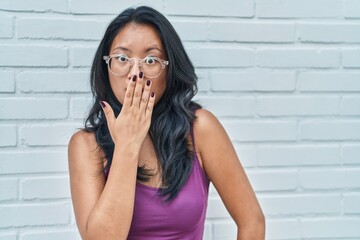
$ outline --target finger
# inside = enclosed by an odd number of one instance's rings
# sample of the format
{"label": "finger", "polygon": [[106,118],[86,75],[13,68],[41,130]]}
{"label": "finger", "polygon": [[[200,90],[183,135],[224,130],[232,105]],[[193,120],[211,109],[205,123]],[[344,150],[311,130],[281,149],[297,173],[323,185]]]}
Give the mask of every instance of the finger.
{"label": "finger", "polygon": [[132,106],[139,108],[141,96],[142,96],[143,86],[143,74],[139,74],[138,80],[137,80],[134,92],[134,94],[131,107]]}
{"label": "finger", "polygon": [[110,129],[112,125],[116,118],[115,117],[112,107],[105,101],[100,101],[100,104],[102,108],[106,118],[107,123],[109,127]]}
{"label": "finger", "polygon": [[147,80],[145,84],[144,90],[142,94],[140,105],[140,111],[144,113],[148,103],[150,95],[150,91],[152,83],[152,81],[151,80]]}
{"label": "finger", "polygon": [[125,94],[123,106],[123,110],[124,109],[130,108],[133,99],[134,89],[136,85],[136,75],[133,75],[128,84],[127,87]]}
{"label": "finger", "polygon": [[155,94],[153,91],[150,95],[150,97],[146,108],[145,115],[146,113],[146,117],[150,117],[151,118],[152,113],[155,101]]}

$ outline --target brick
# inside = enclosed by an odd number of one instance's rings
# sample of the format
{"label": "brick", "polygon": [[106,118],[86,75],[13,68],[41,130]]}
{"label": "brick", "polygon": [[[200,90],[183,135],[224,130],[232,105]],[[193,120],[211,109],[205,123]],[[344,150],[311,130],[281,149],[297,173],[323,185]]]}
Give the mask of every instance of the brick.
{"label": "brick", "polygon": [[70,211],[68,206],[64,204],[56,204],[43,203],[39,204],[2,204],[0,207],[0,216],[6,216],[6,218],[0,218],[0,228],[11,227],[39,226],[53,225],[60,224],[67,224],[69,220],[70,215]]}
{"label": "brick", "polygon": [[272,116],[304,116],[339,115],[339,107],[340,97],[334,96],[294,96],[267,96],[261,97],[261,96],[257,98],[257,111],[258,115],[263,117]]}
{"label": "brick", "polygon": [[73,98],[72,100],[71,98],[70,108],[71,118],[78,119],[84,119],[88,114],[92,106],[92,102],[93,102],[91,98]]}
{"label": "brick", "polygon": [[11,17],[0,16],[0,38],[12,38],[13,36],[13,18]]}
{"label": "brick", "polygon": [[0,72],[0,93],[11,93],[15,92],[15,82],[14,73],[10,71],[2,71],[4,72]]}
{"label": "brick", "polygon": [[0,98],[0,119],[65,119],[68,115],[68,104],[66,99],[60,98],[24,98],[22,97],[18,98],[12,97],[14,98]]}
{"label": "brick", "polygon": [[237,237],[237,227],[234,221],[228,221],[224,222],[214,222],[213,225],[213,238],[211,239],[217,239],[215,240],[222,239],[236,239]]}
{"label": "brick", "polygon": [[48,66],[63,67],[67,67],[67,49],[62,47],[40,46],[31,46],[33,45],[26,46],[22,45],[18,46],[14,45],[10,45],[6,46],[2,45],[0,48],[0,52],[2,57],[0,59],[0,66],[26,66],[30,67],[42,66],[46,67]]}
{"label": "brick", "polygon": [[257,0],[256,5],[257,9],[256,14],[258,18],[336,18],[342,15],[341,11],[342,7],[342,1],[338,0],[334,0],[330,2],[326,0],[305,0],[301,1],[293,0],[289,0],[285,1],[281,0]]}
{"label": "brick", "polygon": [[18,188],[18,180],[16,179],[10,179],[12,178],[6,179],[2,178],[1,180],[0,178],[0,201],[7,200],[12,200],[17,199],[18,193],[17,194]]}
{"label": "brick", "polygon": [[[43,39],[55,39],[78,40],[100,40],[104,33],[106,26],[107,22],[103,21],[94,20],[86,19],[71,19],[41,18],[19,18],[17,21],[17,34],[18,38]],[[85,31],[83,30],[91,27],[91,31]]]}
{"label": "brick", "polygon": [[344,144],[342,148],[342,152],[343,162],[345,164],[360,164],[360,145],[358,144]]}
{"label": "brick", "polygon": [[61,151],[46,150],[48,151],[25,151],[23,152],[18,150],[16,151],[4,151],[0,152],[0,174],[12,174],[35,173],[51,173],[68,172],[67,153],[65,149]]}
{"label": "brick", "polygon": [[45,71],[47,72],[39,71],[25,71],[17,74],[17,86],[21,91],[26,93],[33,92],[37,93],[42,92],[52,92],[56,93],[60,92],[81,93],[85,93],[90,92],[90,76],[89,72],[83,71],[60,72],[56,71]]}
{"label": "brick", "polygon": [[267,23],[263,22],[259,23],[233,22],[210,22],[209,27],[209,39],[213,41],[219,41],[242,42],[261,42],[272,43],[270,42],[279,43],[288,43],[294,41],[295,32],[295,28],[293,23]]}
{"label": "brick", "polygon": [[14,233],[10,232],[6,233],[7,232],[2,232],[4,233],[0,233],[0,240],[17,240],[17,236],[16,232],[12,232]]}
{"label": "brick", "polygon": [[200,97],[196,97],[196,99],[204,108],[208,109],[218,117],[227,116],[243,117],[244,116],[254,116],[255,99],[252,97],[229,97],[225,96],[215,97],[210,97],[206,96]]}
{"label": "brick", "polygon": [[295,215],[293,216],[312,214],[327,214],[336,215],[340,214],[341,208],[341,196],[333,194],[322,194],[312,193],[311,195],[307,194],[287,195],[283,194],[280,196],[275,195],[266,197],[263,196],[259,197],[259,201],[262,207],[263,211],[266,216],[280,216]]}
{"label": "brick", "polygon": [[46,0],[38,0],[34,2],[30,2],[25,0],[11,1],[13,0],[2,0],[0,3],[0,10],[13,11],[25,11],[46,12],[67,12],[67,1],[59,0],[53,0],[49,2]]}
{"label": "brick", "polygon": [[346,68],[360,68],[360,49],[345,49],[347,50],[343,50],[343,54],[342,58],[343,62],[343,66]]}
{"label": "brick", "polygon": [[317,190],[321,190],[326,189],[326,190],[333,189],[343,189],[360,188],[360,169],[341,169],[327,169],[325,172],[324,169],[320,170],[302,170],[299,174],[299,179],[301,186],[305,189]]}
{"label": "brick", "polygon": [[237,1],[235,0],[223,0],[220,5],[215,1],[198,0],[200,1],[195,1],[191,3],[191,7],[189,7],[189,3],[185,1],[171,1],[167,2],[166,13],[170,15],[185,15],[189,16],[193,15],[198,16],[225,16],[230,17],[228,16],[241,17],[252,17],[254,14],[254,2],[250,0]]}
{"label": "brick", "polygon": [[22,181],[22,199],[28,200],[39,199],[50,199],[69,198],[71,197],[70,192],[70,185],[68,177],[44,177],[40,178],[28,178]]}
{"label": "brick", "polygon": [[197,84],[198,88],[198,92],[208,92],[210,88],[209,79],[207,72],[203,71],[195,70],[197,71],[195,71],[198,78]]}
{"label": "brick", "polygon": [[254,66],[255,62],[255,55],[253,50],[246,49],[226,48],[212,48],[208,47],[206,48],[193,48],[187,49],[191,59],[195,66],[196,67],[215,67],[219,68],[224,67],[222,68],[237,67],[249,67]]}
{"label": "brick", "polygon": [[[132,7],[136,7],[141,4],[135,2],[131,0],[114,1],[110,0],[104,0],[101,2],[94,0],[71,0],[69,5],[71,13],[82,14],[119,14],[127,8]],[[163,4],[161,0],[142,0],[141,5],[144,5],[152,7],[162,12],[163,8]]]}
{"label": "brick", "polygon": [[302,140],[326,140],[330,141],[339,140],[359,140],[360,138],[359,131],[360,133],[360,121],[344,120],[308,120],[300,123],[300,136]]}
{"label": "brick", "polygon": [[360,226],[360,220],[358,219],[326,218],[316,218],[312,219],[301,219],[301,224],[302,234],[303,238],[323,238],[321,239],[338,238],[342,239],[349,238],[356,238],[356,239],[360,238],[360,228],[357,227]]}
{"label": "brick", "polygon": [[230,218],[230,215],[226,209],[224,204],[221,199],[222,198],[216,197],[209,197],[208,202],[208,207],[206,215],[206,218],[211,219],[217,219]]}
{"label": "brick", "polygon": [[347,193],[345,194],[344,195],[344,213],[347,214],[359,214],[360,212],[360,203],[359,205],[360,199],[360,194],[358,193]]}
{"label": "brick", "polygon": [[215,91],[265,91],[293,91],[295,88],[295,74],[292,72],[286,71],[271,71],[258,70],[254,71],[212,71],[211,76],[212,90]]}
{"label": "brick", "polygon": [[236,141],[246,142],[253,141],[295,141],[297,137],[297,127],[295,121],[257,121],[252,120],[250,121],[223,121],[223,124],[231,140]]}
{"label": "brick", "polygon": [[265,49],[257,51],[257,65],[263,67],[291,68],[335,68],[340,66],[340,53],[336,50],[324,49],[320,50],[316,49],[303,49],[300,48],[296,49]]}
{"label": "brick", "polygon": [[360,73],[356,72],[303,72],[299,74],[299,90],[303,92],[321,91],[326,92],[356,92],[360,91]]}
{"label": "brick", "polygon": [[26,232],[22,234],[21,240],[50,240],[48,239],[55,240],[62,240],[66,239],[77,240],[81,240],[81,238],[79,234],[77,229],[73,229],[75,230],[70,230],[52,231],[46,230],[46,232],[34,231],[30,232]]}
{"label": "brick", "polygon": [[204,229],[203,239],[212,239],[212,227],[211,223],[207,222],[205,222]]}
{"label": "brick", "polygon": [[347,18],[360,18],[360,2],[357,0],[344,0],[344,17]]}
{"label": "brick", "polygon": [[258,146],[257,149],[258,165],[271,167],[272,166],[313,166],[340,165],[340,151],[338,145],[306,145],[302,144],[300,145],[280,145],[282,146],[274,145],[267,145]]}
{"label": "brick", "polygon": [[271,240],[276,240],[295,239],[300,239],[301,237],[301,232],[299,226],[299,221],[295,219],[292,219],[285,218],[281,219],[267,219],[266,222],[266,239]]}
{"label": "brick", "polygon": [[93,47],[74,47],[72,51],[73,60],[72,61],[72,65],[75,67],[91,67],[97,48]]}
{"label": "brick", "polygon": [[16,146],[17,142],[17,129],[15,125],[0,125],[0,133],[1,131],[0,140],[0,146]]}
{"label": "brick", "polygon": [[205,21],[183,20],[181,21],[177,20],[173,20],[175,21],[171,21],[171,22],[182,41],[206,41],[208,37],[208,29],[207,24]]}
{"label": "brick", "polygon": [[72,134],[76,132],[77,128],[82,127],[74,124],[58,124],[56,125],[37,125],[25,126],[20,129],[20,133],[21,139],[24,145],[33,146],[50,146],[54,145],[59,146],[66,146],[68,143]]}
{"label": "brick", "polygon": [[353,116],[360,115],[360,97],[352,96],[343,96],[341,103],[341,115],[349,116]]}
{"label": "brick", "polygon": [[303,23],[298,25],[298,37],[301,42],[313,42],[318,43],[322,42],[327,43],[360,43],[360,28],[359,24],[325,24],[307,23]]}
{"label": "brick", "polygon": [[252,186],[256,192],[265,191],[274,191],[295,190],[297,187],[297,171],[290,170],[282,171],[261,171],[256,170],[248,172],[247,171],[247,175],[250,181]]}
{"label": "brick", "polygon": [[243,144],[239,144],[235,143],[234,146],[236,152],[240,162],[241,162],[242,166],[247,168],[249,167],[253,167],[257,165],[257,163],[256,148],[253,146],[244,146]]}

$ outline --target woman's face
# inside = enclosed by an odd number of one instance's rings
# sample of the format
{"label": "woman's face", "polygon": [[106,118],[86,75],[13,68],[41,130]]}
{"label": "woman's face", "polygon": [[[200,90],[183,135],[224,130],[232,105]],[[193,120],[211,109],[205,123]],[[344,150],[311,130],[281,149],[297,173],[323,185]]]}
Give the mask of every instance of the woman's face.
{"label": "woman's face", "polygon": [[[133,23],[129,23],[123,27],[114,39],[111,46],[109,55],[118,54],[124,54],[130,58],[137,58],[142,59],[150,55],[165,60],[167,60],[161,39],[155,29],[150,25],[139,24]],[[114,94],[121,104],[123,104],[125,94],[127,86],[133,75],[139,76],[140,68],[139,61],[135,60],[129,71],[127,74],[120,76],[115,75],[108,69],[110,85]],[[144,76],[143,87],[148,79],[152,80],[152,87],[151,91],[155,93],[155,104],[157,103],[164,93],[166,86],[167,67],[166,66],[156,78],[148,78],[145,71]]]}

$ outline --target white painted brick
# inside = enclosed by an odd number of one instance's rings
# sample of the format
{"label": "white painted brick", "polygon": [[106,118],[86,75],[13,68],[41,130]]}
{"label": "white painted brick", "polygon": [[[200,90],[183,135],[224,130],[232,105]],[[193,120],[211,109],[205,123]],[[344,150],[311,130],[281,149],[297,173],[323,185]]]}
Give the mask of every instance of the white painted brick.
{"label": "white painted brick", "polygon": [[258,197],[260,203],[266,216],[280,216],[291,215],[295,216],[297,215],[320,214],[327,214],[336,215],[340,214],[341,208],[341,196],[333,194],[300,194],[288,195],[282,194],[280,195],[276,195],[265,197]]}
{"label": "white painted brick", "polygon": [[7,232],[2,232],[4,233],[0,233],[0,240],[17,240],[17,234],[16,232],[10,233],[12,232],[5,233]]}
{"label": "white painted brick", "polygon": [[339,140],[360,140],[360,121],[350,120],[308,120],[300,123],[300,138],[303,140],[332,140],[330,141]]}
{"label": "white painted brick", "polygon": [[223,97],[225,96],[215,97],[203,96],[201,97],[196,97],[197,102],[198,102],[205,108],[209,110],[213,113],[218,117],[225,116],[234,116],[238,117],[245,116],[250,116],[254,115],[255,99],[252,97]]}
{"label": "white painted brick", "polygon": [[298,25],[298,37],[301,42],[309,42],[340,43],[360,43],[360,24],[326,24],[306,23],[302,23]]}
{"label": "white painted brick", "polygon": [[10,0],[3,0],[1,1],[0,2],[0,10],[15,11],[22,11],[49,12],[47,11],[56,12],[66,12],[67,10],[67,1],[59,0],[53,0],[50,2],[46,0],[38,0],[34,2],[33,1],[21,0],[14,1]]}
{"label": "white painted brick", "polygon": [[344,0],[344,16],[347,18],[360,18],[360,2],[357,0]]}
{"label": "white painted brick", "polygon": [[295,30],[294,24],[290,23],[269,23],[263,22],[259,23],[233,22],[226,22],[210,22],[209,29],[209,39],[213,41],[220,41],[243,42],[276,42],[294,42]]}
{"label": "white painted brick", "polygon": [[360,144],[347,144],[342,147],[343,161],[344,164],[360,164]]}
{"label": "white painted brick", "polygon": [[[108,22],[103,21],[84,19],[42,18],[21,18],[17,20],[17,34],[18,38],[43,39],[62,39],[77,40],[81,39],[88,40],[97,40],[101,39],[104,33],[107,23]],[[83,29],[89,29],[87,28],[92,28],[86,31]]]}
{"label": "white painted brick", "polygon": [[81,240],[81,238],[77,230],[75,229],[76,230],[72,230],[50,231],[41,231],[35,232],[37,231],[27,232],[23,234],[22,235],[21,240],[50,240],[48,239],[55,240]]}
{"label": "white painted brick", "polygon": [[189,2],[185,1],[168,1],[166,7],[166,12],[171,15],[186,15],[205,16],[203,15],[210,16],[225,16],[246,17],[250,17],[254,15],[254,2],[251,0],[235,1],[237,0],[223,0],[220,5],[217,1],[213,1],[200,0],[198,1],[191,2],[191,7],[189,7]]}
{"label": "white painted brick", "polygon": [[228,222],[214,222],[213,233],[213,238],[211,238],[215,240],[230,239],[236,239],[237,237],[237,227],[234,221]]}
{"label": "white painted brick", "polygon": [[22,186],[22,199],[28,200],[39,199],[51,199],[66,198],[70,198],[69,179],[68,177],[43,177],[41,178],[28,178],[22,181],[21,188]]}
{"label": "white painted brick", "polygon": [[97,48],[93,47],[76,47],[72,49],[72,53],[73,57],[72,64],[74,67],[91,67]]}
{"label": "white painted brick", "polygon": [[201,48],[191,48],[187,49],[191,59],[195,66],[196,67],[222,67],[226,68],[231,67],[249,67],[254,66],[255,62],[255,55],[253,50],[247,49],[222,48],[217,48],[203,47]]}
{"label": "white painted brick", "polygon": [[257,98],[257,111],[260,116],[305,116],[312,115],[310,116],[323,115],[339,115],[339,106],[340,98],[335,96],[265,96]]}
{"label": "white painted brick", "polygon": [[343,57],[342,55],[343,62],[343,66],[347,68],[360,68],[360,49],[345,49],[347,50],[343,50]]}
{"label": "white painted brick", "polygon": [[11,93],[15,92],[15,82],[14,73],[10,71],[2,71],[4,72],[0,72],[0,93]]}
{"label": "white painted brick", "polygon": [[296,239],[300,239],[301,235],[301,233],[298,220],[294,219],[290,219],[284,218],[286,219],[267,219],[266,222],[266,239],[269,240],[281,240]]}
{"label": "white painted brick", "polygon": [[286,71],[271,71],[258,70],[254,71],[211,71],[211,83],[213,91],[293,91],[295,88],[295,74],[292,72]]}
{"label": "white painted brick", "polygon": [[15,146],[17,143],[17,129],[15,125],[0,125],[0,147],[3,146]]}
{"label": "white painted brick", "polygon": [[92,102],[93,102],[91,98],[73,98],[72,100],[71,98],[70,109],[70,114],[71,118],[79,119],[83,119],[86,117],[90,110],[92,106]]}
{"label": "white painted brick", "polygon": [[292,141],[296,140],[297,133],[297,129],[296,122],[292,121],[256,121],[253,120],[249,121],[224,121],[222,122],[231,140],[236,141]]}
{"label": "white painted brick", "polygon": [[299,74],[299,90],[305,92],[313,91],[334,92],[338,92],[342,91],[347,92],[360,91],[360,73],[356,72],[303,72]]}
{"label": "white painted brick", "polygon": [[37,125],[25,126],[20,129],[21,139],[24,145],[33,146],[49,146],[53,145],[62,146],[67,145],[73,133],[76,132],[77,128],[82,126],[72,124],[59,124],[55,125]]}
{"label": "white painted brick", "polygon": [[206,217],[209,219],[217,219],[226,218],[230,218],[230,215],[226,209],[224,204],[220,198],[218,197],[209,197],[208,202],[208,207]]}
{"label": "white painted brick", "polygon": [[0,179],[0,201],[7,200],[12,200],[17,198],[18,194],[18,180],[14,178],[5,179],[1,178],[3,179]]}
{"label": "white painted brick", "polygon": [[154,8],[164,13],[163,10],[163,4],[161,0],[140,0],[135,2],[132,0],[112,1],[114,0],[104,0],[100,2],[96,0],[71,0],[69,5],[71,13],[84,14],[119,14],[127,8],[131,7],[135,7],[143,5],[149,6]]}
{"label": "white painted brick", "polygon": [[262,145],[257,148],[258,165],[261,166],[303,166],[320,165],[318,166],[331,165],[340,165],[340,151],[337,145],[303,145],[270,145],[266,146]]}
{"label": "white painted brick", "polygon": [[67,150],[60,151],[56,151],[48,150],[46,151],[27,151],[23,152],[19,151],[4,151],[0,152],[0,174],[38,173],[49,173],[66,172],[68,171],[67,156]]}
{"label": "white painted brick", "polygon": [[12,38],[13,36],[13,18],[11,17],[6,17],[0,16],[0,39],[3,38]]}
{"label": "white painted brick", "polygon": [[342,5],[342,1],[338,0],[334,0],[330,2],[326,0],[305,0],[301,1],[293,0],[285,0],[287,1],[279,0],[258,0],[256,5],[257,9],[256,14],[259,18],[335,18],[341,16]]}
{"label": "white painted brick", "polygon": [[175,21],[171,21],[171,22],[182,41],[206,41],[208,37],[207,23],[204,21],[185,21],[173,20]]}
{"label": "white painted brick", "polygon": [[210,88],[208,73],[204,71],[202,71],[196,70],[196,74],[198,78],[197,87],[198,85],[198,92],[200,93],[204,92],[208,92]]}
{"label": "white painted brick", "polygon": [[276,191],[291,190],[295,190],[298,184],[297,181],[297,171],[293,170],[277,171],[263,171],[255,170],[253,171],[248,171],[246,172],[253,188],[256,192],[265,191]]}
{"label": "white painted brick", "polygon": [[203,239],[206,240],[212,240],[212,227],[210,223],[209,222],[205,222],[204,230]]}
{"label": "white painted brick", "polygon": [[65,119],[68,115],[68,100],[61,98],[24,98],[0,98],[0,119]]}
{"label": "white painted brick", "polygon": [[243,167],[253,167],[257,165],[257,163],[256,148],[253,146],[247,146],[243,144],[239,144],[235,143],[234,146],[235,149],[240,162],[241,163]]}
{"label": "white painted brick", "polygon": [[330,219],[324,218],[315,218],[313,219],[301,219],[301,224],[302,234],[303,238],[316,238],[327,239],[331,238],[332,239],[336,238],[343,239],[351,238],[360,239],[360,228],[357,226],[360,226],[360,219],[348,219],[334,218]]}
{"label": "white painted brick", "polygon": [[41,204],[6,204],[8,205],[2,204],[0,207],[0,216],[7,216],[4,218],[0,218],[0,228],[10,227],[33,226],[42,226],[49,225],[64,224],[68,223],[70,215],[70,211],[68,206],[64,204],[51,204],[43,203]]}
{"label": "white painted brick", "polygon": [[62,47],[43,46],[37,45],[38,46],[24,45],[7,45],[9,46],[2,45],[0,48],[0,53],[2,57],[0,59],[0,66],[49,66],[66,67],[68,64],[67,53],[67,49]]}
{"label": "white painted brick", "polygon": [[340,55],[339,51],[330,49],[300,49],[265,49],[257,51],[257,65],[263,67],[293,68],[334,68],[339,67],[340,63]]}
{"label": "white painted brick", "polygon": [[348,115],[353,116],[360,115],[360,97],[354,96],[345,96],[342,98],[341,105],[341,114],[344,115]]}
{"label": "white painted brick", "polygon": [[301,170],[299,174],[299,179],[301,186],[305,189],[309,189],[313,190],[320,189],[340,189],[347,188],[345,189],[356,188],[360,188],[360,169],[326,169],[326,171],[323,169],[320,170]]}
{"label": "white painted brick", "polygon": [[17,74],[17,88],[26,93],[33,92],[37,93],[40,92],[64,92],[77,93],[90,92],[90,73],[85,71],[71,71],[67,72],[49,71],[44,72],[42,71],[25,71]]}
{"label": "white painted brick", "polygon": [[359,214],[360,212],[360,194],[358,193],[348,193],[344,194],[344,213],[347,214]]}

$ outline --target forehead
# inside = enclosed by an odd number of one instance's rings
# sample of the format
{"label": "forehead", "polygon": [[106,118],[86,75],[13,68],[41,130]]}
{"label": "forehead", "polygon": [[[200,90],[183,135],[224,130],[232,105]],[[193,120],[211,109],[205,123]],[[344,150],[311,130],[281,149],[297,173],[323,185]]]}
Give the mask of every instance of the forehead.
{"label": "forehead", "polygon": [[162,42],[158,33],[154,27],[150,25],[133,23],[128,23],[121,29],[114,39],[112,43],[110,48],[110,52],[115,50],[119,48],[126,49],[130,52],[137,53],[146,51],[150,48],[157,48],[164,52],[163,46]]}

